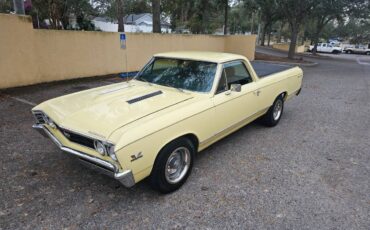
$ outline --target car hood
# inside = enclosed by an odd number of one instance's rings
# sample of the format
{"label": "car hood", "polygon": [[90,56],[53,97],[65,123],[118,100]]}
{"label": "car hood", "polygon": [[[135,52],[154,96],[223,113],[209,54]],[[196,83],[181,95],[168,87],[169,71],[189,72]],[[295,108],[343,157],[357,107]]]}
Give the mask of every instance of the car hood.
{"label": "car hood", "polygon": [[140,119],[154,114],[175,105],[183,102],[192,98],[192,94],[178,91],[175,89],[153,85],[136,81],[132,81],[129,83],[121,83],[80,92],[64,96],[47,101],[34,108],[33,110],[42,110],[61,127],[73,131],[101,139],[107,139],[116,130],[124,126]]}

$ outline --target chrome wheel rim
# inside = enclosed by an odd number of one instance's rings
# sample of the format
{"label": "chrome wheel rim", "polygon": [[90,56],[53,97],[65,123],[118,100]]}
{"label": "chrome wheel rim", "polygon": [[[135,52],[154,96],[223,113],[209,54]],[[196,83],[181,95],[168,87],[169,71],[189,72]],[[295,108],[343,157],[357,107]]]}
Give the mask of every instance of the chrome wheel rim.
{"label": "chrome wheel rim", "polygon": [[165,177],[168,183],[174,184],[177,183],[183,179],[188,171],[190,166],[191,157],[189,149],[185,147],[180,147],[176,149],[170,154],[170,155],[166,163],[165,170]]}
{"label": "chrome wheel rim", "polygon": [[276,101],[276,102],[273,109],[273,117],[275,121],[279,119],[281,115],[282,111],[282,102],[283,101],[280,100]]}

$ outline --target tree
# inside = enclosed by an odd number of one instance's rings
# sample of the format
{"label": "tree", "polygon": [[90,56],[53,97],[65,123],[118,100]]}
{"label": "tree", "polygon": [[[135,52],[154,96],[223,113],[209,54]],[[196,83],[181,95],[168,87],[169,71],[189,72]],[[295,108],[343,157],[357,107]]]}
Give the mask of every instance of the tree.
{"label": "tree", "polygon": [[291,33],[289,50],[288,53],[288,58],[294,58],[297,41],[298,34],[304,21],[310,16],[313,10],[314,4],[316,3],[315,0],[276,0],[278,6],[283,16],[289,24]]}
{"label": "tree", "polygon": [[151,9],[149,2],[149,0],[92,0],[92,5],[94,5],[94,9],[97,11],[98,15],[103,16],[110,18],[114,21],[114,18],[118,23],[118,32],[124,32],[124,15],[143,13],[150,13]]}
{"label": "tree", "polygon": [[330,22],[336,19],[338,21],[342,21],[345,15],[346,7],[350,1],[346,0],[322,0],[316,2],[314,10],[310,18],[312,20],[314,29],[311,36],[314,45],[314,49],[312,50],[313,54],[316,54],[317,48],[317,43],[319,42],[319,38],[326,25]]}
{"label": "tree", "polygon": [[153,33],[161,33],[161,23],[160,16],[161,18],[160,7],[160,0],[152,0],[152,5],[153,23]]}
{"label": "tree", "polygon": [[351,43],[356,44],[370,44],[370,20],[368,19],[359,19],[351,18],[346,24],[342,23],[340,24],[335,28],[333,33],[337,35],[342,38],[348,39]]}
{"label": "tree", "polygon": [[[95,10],[91,5],[89,0],[77,0],[73,1],[63,0],[32,0],[32,8],[30,13],[33,18],[38,17],[35,21],[39,21],[43,22],[46,18],[49,22],[49,27],[53,29],[73,29],[90,30],[94,30],[94,25],[89,21],[90,16],[96,14]],[[72,28],[70,24],[70,16],[75,16],[77,20],[77,28]]]}
{"label": "tree", "polygon": [[9,12],[13,11],[13,5],[14,7],[12,0],[0,0],[0,13],[11,13]]}
{"label": "tree", "polygon": [[255,19],[255,9],[251,9],[251,8],[245,5],[245,2],[241,2],[231,7],[230,7],[228,19],[229,23],[228,24],[229,30],[231,34],[239,34],[239,33],[243,34],[248,31],[253,32],[254,23]]}
{"label": "tree", "polygon": [[[190,32],[197,34],[201,33],[206,34],[214,33],[218,29],[219,29],[225,25],[225,0],[161,0],[164,15],[170,17],[171,21],[171,27],[173,31],[181,32],[190,30]],[[228,6],[228,12],[226,16],[227,21],[229,21],[228,15],[231,10],[231,6]],[[229,27],[229,23],[226,21],[226,26]]]}
{"label": "tree", "polygon": [[261,46],[265,46],[265,39],[266,33],[267,33],[270,39],[271,29],[272,25],[281,17],[280,11],[277,6],[275,0],[260,0],[255,2],[261,14],[261,19],[263,23],[261,41]]}

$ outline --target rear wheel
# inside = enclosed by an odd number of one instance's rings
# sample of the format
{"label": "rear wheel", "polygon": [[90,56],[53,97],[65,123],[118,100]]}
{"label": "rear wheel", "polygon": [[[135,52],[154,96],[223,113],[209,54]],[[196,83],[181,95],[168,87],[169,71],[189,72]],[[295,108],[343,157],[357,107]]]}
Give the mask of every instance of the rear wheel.
{"label": "rear wheel", "polygon": [[276,98],[273,104],[262,118],[263,123],[267,126],[270,127],[276,126],[280,120],[283,112],[284,106],[284,94],[282,94]]}
{"label": "rear wheel", "polygon": [[346,53],[348,54],[352,54],[352,51],[351,50],[347,50]]}
{"label": "rear wheel", "polygon": [[365,53],[367,54],[365,55],[370,55],[370,51],[369,51]]}
{"label": "rear wheel", "polygon": [[155,162],[150,178],[150,183],[152,187],[162,193],[169,193],[174,191],[181,187],[185,182],[187,178],[190,174],[192,169],[194,155],[196,150],[193,143],[189,139],[185,138],[180,138],[171,142],[164,147],[159,153]]}

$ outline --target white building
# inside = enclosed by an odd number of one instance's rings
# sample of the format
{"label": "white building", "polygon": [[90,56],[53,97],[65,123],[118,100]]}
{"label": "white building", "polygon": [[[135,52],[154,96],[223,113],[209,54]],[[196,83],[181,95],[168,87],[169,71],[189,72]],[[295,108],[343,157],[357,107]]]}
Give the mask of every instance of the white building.
{"label": "white building", "polygon": [[[147,33],[152,32],[153,21],[152,18],[152,14],[148,13],[145,13],[141,14],[131,14],[124,17],[124,26],[125,32],[140,32]],[[92,20],[92,22],[96,28],[102,30],[100,31],[113,32],[117,32],[118,30],[118,24],[116,20],[113,21],[112,19],[104,17],[97,17]],[[162,33],[171,33],[170,24],[164,20],[162,20],[161,23],[161,27]]]}

